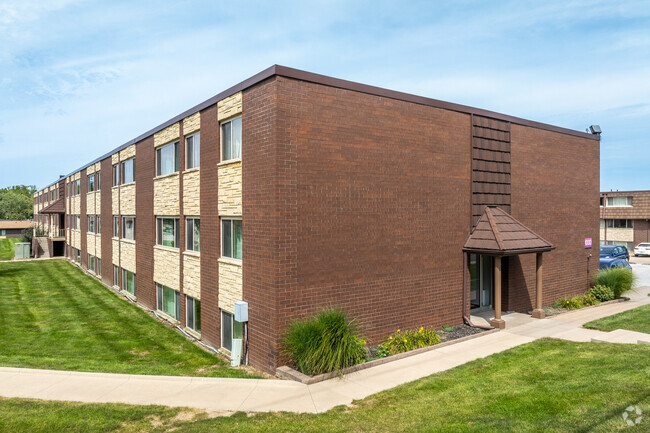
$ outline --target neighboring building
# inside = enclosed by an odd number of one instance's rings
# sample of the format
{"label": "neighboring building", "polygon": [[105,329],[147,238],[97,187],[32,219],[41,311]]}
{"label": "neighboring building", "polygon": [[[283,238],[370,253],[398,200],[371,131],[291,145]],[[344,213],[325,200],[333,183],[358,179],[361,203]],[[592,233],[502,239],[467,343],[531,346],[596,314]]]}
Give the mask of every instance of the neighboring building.
{"label": "neighboring building", "polygon": [[633,250],[634,246],[642,242],[650,242],[650,191],[613,191],[600,193],[600,245],[619,245],[626,246],[629,251]]}
{"label": "neighboring building", "polygon": [[22,238],[22,232],[24,229],[32,227],[35,223],[33,221],[25,220],[0,220],[0,239],[9,238]]}
{"label": "neighboring building", "polygon": [[[588,237],[598,245],[598,212],[594,204],[599,191],[599,136],[478,109],[345,81],[275,65],[94,160],[35,194],[35,219],[59,239],[63,232],[67,256],[102,280],[180,324],[211,345],[229,350],[244,329],[233,317],[234,301],[245,300],[249,306],[249,360],[254,367],[271,372],[287,361],[281,353],[282,332],[290,321],[327,307],[340,307],[361,323],[371,345],[398,329],[461,324],[471,308],[500,310],[528,311],[562,297],[584,292],[599,263],[584,246]],[[543,292],[536,290],[536,269],[545,251]]]}

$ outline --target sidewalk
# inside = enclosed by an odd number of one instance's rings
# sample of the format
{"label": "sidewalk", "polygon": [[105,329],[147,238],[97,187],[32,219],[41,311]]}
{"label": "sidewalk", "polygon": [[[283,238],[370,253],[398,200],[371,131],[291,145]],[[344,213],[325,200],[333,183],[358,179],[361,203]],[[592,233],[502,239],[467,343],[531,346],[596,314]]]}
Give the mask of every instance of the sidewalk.
{"label": "sidewalk", "polygon": [[[153,404],[199,408],[212,412],[244,411],[248,412],[285,411],[304,413],[324,412],[336,406],[349,404],[354,400],[439,372],[545,337],[559,338],[574,341],[608,341],[608,333],[580,328],[583,323],[650,303],[650,299],[647,295],[650,287],[642,287],[632,296],[632,300],[580,310],[541,320],[519,313],[503,315],[507,329],[350,374],[343,379],[335,378],[307,386],[297,382],[278,380],[175,377],[72,372],[0,367],[0,396],[99,403],[113,402],[143,405]],[[624,333],[622,339],[634,338]]]}

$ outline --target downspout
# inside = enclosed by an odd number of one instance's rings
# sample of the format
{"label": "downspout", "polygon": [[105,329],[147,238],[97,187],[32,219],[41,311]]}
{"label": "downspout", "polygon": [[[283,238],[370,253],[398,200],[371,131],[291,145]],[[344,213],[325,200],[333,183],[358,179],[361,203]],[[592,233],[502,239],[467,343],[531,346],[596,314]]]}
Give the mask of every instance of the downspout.
{"label": "downspout", "polygon": [[462,315],[464,323],[469,326],[475,328],[487,330],[495,329],[494,327],[488,326],[474,325],[466,314],[467,298],[467,288],[466,283],[467,265],[467,253],[463,251],[463,266],[462,289]]}

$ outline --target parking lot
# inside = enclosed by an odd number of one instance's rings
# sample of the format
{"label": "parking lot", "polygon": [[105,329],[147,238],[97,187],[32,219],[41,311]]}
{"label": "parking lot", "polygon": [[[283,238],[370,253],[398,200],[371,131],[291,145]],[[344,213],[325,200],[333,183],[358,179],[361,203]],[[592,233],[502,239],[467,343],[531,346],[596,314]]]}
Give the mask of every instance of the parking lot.
{"label": "parking lot", "polygon": [[650,257],[646,256],[641,257],[639,256],[636,257],[632,254],[631,253],[629,262],[632,264],[637,264],[650,265]]}

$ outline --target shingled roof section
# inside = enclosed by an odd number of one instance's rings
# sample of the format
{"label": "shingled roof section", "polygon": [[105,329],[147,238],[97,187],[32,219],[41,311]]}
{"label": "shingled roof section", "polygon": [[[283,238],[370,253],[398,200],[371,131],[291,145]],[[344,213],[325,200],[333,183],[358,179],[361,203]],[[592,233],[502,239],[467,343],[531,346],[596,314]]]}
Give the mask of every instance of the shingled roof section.
{"label": "shingled roof section", "polygon": [[485,208],[474,229],[468,237],[463,248],[465,252],[496,255],[512,255],[550,251],[556,247],[526,227],[510,215],[498,207],[489,206]]}
{"label": "shingled roof section", "polygon": [[39,211],[39,213],[65,213],[65,205],[63,199],[60,199],[55,202]]}
{"label": "shingled roof section", "polygon": [[30,220],[0,220],[0,229],[23,229],[31,227],[34,225],[34,222]]}

